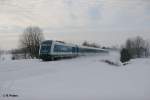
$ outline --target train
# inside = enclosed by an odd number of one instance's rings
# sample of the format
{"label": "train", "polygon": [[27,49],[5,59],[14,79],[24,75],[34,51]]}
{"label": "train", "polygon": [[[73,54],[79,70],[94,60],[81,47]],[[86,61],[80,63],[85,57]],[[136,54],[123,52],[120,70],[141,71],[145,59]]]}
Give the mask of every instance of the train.
{"label": "train", "polygon": [[73,44],[66,43],[61,41],[47,40],[43,41],[40,45],[39,53],[39,57],[44,61],[50,61],[58,59],[68,58],[72,58],[74,57],[88,55],[93,54],[104,53],[108,53],[108,50],[97,48],[91,47],[81,46]]}

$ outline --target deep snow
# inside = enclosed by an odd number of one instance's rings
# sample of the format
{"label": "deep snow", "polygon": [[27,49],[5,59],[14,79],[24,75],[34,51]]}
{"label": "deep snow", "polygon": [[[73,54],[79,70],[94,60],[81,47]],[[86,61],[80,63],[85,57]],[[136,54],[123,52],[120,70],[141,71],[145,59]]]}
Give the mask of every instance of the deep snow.
{"label": "deep snow", "polygon": [[[20,60],[12,61],[10,60],[0,61],[0,100],[150,100],[150,59],[136,59],[129,62],[131,63],[125,66],[120,64],[119,59],[119,55],[113,52],[108,55],[103,55],[88,57],[80,57],[72,59],[56,61],[48,62],[43,62],[39,60]],[[120,65],[121,66],[113,66],[101,61],[106,59],[110,60]],[[4,97],[5,94],[15,94],[19,97]]]}

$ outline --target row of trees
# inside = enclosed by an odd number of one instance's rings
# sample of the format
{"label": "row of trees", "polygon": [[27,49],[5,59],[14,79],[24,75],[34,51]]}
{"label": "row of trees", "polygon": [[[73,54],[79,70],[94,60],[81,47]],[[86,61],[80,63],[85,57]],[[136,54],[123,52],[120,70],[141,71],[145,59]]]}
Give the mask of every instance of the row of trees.
{"label": "row of trees", "polygon": [[100,45],[96,44],[97,43],[92,43],[85,41],[81,44],[84,46],[91,47],[100,48]]}
{"label": "row of trees", "polygon": [[134,58],[149,57],[150,55],[150,46],[149,41],[143,39],[142,37],[138,36],[139,37],[131,38],[127,40],[125,45],[121,51],[121,59],[119,59],[123,62],[129,61],[130,59]]}

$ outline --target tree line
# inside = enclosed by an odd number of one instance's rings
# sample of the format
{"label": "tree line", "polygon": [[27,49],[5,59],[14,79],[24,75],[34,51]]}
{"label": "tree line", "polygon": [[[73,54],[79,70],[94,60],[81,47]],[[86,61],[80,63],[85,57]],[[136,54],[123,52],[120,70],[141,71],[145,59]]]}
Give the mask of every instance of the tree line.
{"label": "tree line", "polygon": [[148,40],[144,40],[142,37],[138,36],[134,38],[129,38],[126,42],[122,49],[120,55],[121,53],[121,59],[120,57],[121,62],[126,62],[130,60],[131,59],[138,58],[149,57],[150,55],[150,45]]}

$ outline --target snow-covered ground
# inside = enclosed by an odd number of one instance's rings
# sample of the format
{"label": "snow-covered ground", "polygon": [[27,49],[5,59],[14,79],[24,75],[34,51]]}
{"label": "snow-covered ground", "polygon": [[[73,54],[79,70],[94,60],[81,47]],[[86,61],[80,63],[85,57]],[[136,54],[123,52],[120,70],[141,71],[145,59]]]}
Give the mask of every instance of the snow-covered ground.
{"label": "snow-covered ground", "polygon": [[[39,60],[17,60],[13,61],[9,60],[0,61],[0,100],[150,100],[150,59],[137,59],[130,61],[130,64],[124,66],[119,63],[119,55],[115,53],[111,53],[108,55],[103,55],[88,57],[80,57],[72,59],[56,61],[47,62],[43,62]],[[101,61],[106,59],[110,60],[116,63],[121,66],[116,66],[110,65]],[[17,97],[7,96],[5,95],[8,94],[17,95]]]}

